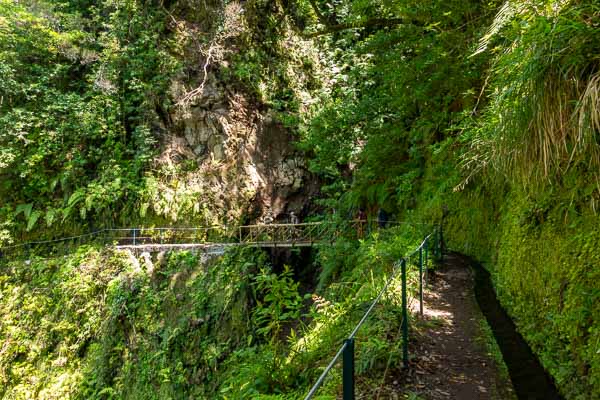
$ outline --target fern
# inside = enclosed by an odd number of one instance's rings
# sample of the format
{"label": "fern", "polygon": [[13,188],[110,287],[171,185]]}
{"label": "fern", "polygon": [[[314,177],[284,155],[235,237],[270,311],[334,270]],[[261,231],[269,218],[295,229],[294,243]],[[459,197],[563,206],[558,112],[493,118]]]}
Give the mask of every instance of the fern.
{"label": "fern", "polygon": [[31,212],[31,213],[28,219],[27,224],[26,230],[29,231],[33,228],[38,220],[43,214],[41,211],[36,210],[36,211]]}
{"label": "fern", "polygon": [[80,189],[72,193],[67,202],[67,206],[63,209],[63,222],[67,220],[70,217],[73,210],[79,203],[85,199],[85,193],[83,189]]}
{"label": "fern", "polygon": [[16,208],[15,217],[20,215],[22,212],[27,220],[30,216],[33,208],[33,203],[28,203],[30,204],[22,204],[17,206]]}

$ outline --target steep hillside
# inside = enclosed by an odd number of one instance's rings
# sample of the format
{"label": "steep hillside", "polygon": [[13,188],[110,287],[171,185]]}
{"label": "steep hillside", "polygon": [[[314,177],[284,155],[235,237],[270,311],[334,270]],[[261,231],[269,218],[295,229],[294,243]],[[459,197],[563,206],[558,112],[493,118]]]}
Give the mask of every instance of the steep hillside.
{"label": "steep hillside", "polygon": [[319,189],[315,179],[306,169],[304,159],[293,146],[300,116],[314,102],[313,93],[324,87],[326,77],[312,42],[301,38],[295,31],[302,17],[278,4],[205,2],[87,2],[37,1],[16,3],[7,0],[0,2],[0,81],[0,121],[2,152],[0,156],[0,221],[3,241],[12,242],[32,231],[35,237],[107,226],[162,223],[210,224],[254,220],[269,211],[283,218],[290,210],[305,213],[311,209],[309,198]]}
{"label": "steep hillside", "polygon": [[[356,217],[362,208],[371,220],[385,214],[394,219],[443,224],[448,246],[481,260],[492,273],[498,296],[566,399],[594,399],[600,391],[600,260],[596,253],[600,237],[598,207],[600,196],[600,6],[597,1],[567,0],[488,1],[252,0],[243,2],[197,1],[20,1],[0,0],[0,245],[111,226],[203,225],[258,221],[270,213],[284,221],[288,212],[340,221]],[[176,255],[168,273],[156,282],[152,272],[109,252],[87,253],[62,260],[39,260],[2,267],[3,337],[9,338],[0,358],[5,397],[44,397],[52,391],[48,381],[74,396],[144,398],[144,382],[153,382],[164,397],[201,396],[231,398],[302,393],[314,376],[305,366],[321,357],[325,344],[316,340],[321,328],[331,333],[351,309],[347,297],[367,299],[381,280],[371,280],[359,266],[374,263],[377,277],[385,274],[388,262],[404,250],[413,233],[396,231],[392,237],[340,242],[318,254],[320,271],[312,271],[319,298],[313,299],[313,322],[299,339],[290,320],[301,311],[297,282],[287,275],[210,276],[225,293],[250,294],[240,317],[227,301],[216,306],[219,323],[255,321],[223,340],[204,343],[190,327],[205,314],[188,313],[180,322],[168,320],[179,294],[188,312],[201,304],[179,285],[205,285],[189,255]],[[250,309],[260,301],[262,283],[286,288],[280,301],[294,305],[290,315],[263,320]],[[361,373],[367,382],[386,352],[398,356],[385,340],[371,342],[372,358],[362,353]],[[383,339],[395,328],[393,310],[384,308],[384,324],[373,327]],[[207,345],[192,357],[208,357],[195,371],[183,343]],[[99,265],[114,266],[105,277]],[[43,333],[34,333],[38,324],[50,327]],[[258,266],[257,255],[242,254]],[[283,345],[284,326],[291,339]],[[130,280],[130,268],[142,277]],[[138,314],[127,314],[129,301]],[[88,278],[88,263],[96,275]],[[333,380],[328,393],[337,393]]]}
{"label": "steep hillside", "polygon": [[[401,228],[359,243],[340,237],[336,245],[324,248],[315,261],[320,269],[304,265],[293,267],[271,264],[267,253],[253,248],[241,248],[217,259],[207,261],[188,252],[144,254],[137,258],[127,252],[85,246],[67,257],[29,259],[0,264],[0,335],[3,344],[0,350],[0,397],[7,399],[257,399],[286,399],[303,397],[318,377],[321,367],[334,355],[339,343],[364,313],[364,307],[381,289],[391,270],[391,263],[401,257],[421,239],[421,231]],[[357,373],[361,380],[359,390],[370,396],[374,395],[384,370],[400,364],[399,330],[400,316],[400,280],[396,279],[371,320],[359,331],[360,348],[357,352]],[[320,394],[329,398],[339,393],[341,374],[335,370]],[[322,268],[319,288],[305,295],[306,287],[314,288],[314,284]],[[341,285],[338,281],[355,283]]]}
{"label": "steep hillside", "polygon": [[[365,23],[379,15],[394,15],[400,25],[359,30],[360,34],[331,38],[340,46],[346,46],[340,58],[347,61],[348,86],[336,93],[312,122],[303,142],[317,156],[310,162],[313,170],[331,178],[331,184],[323,190],[331,196],[324,204],[343,210],[368,209],[373,218],[380,207],[400,217],[443,222],[450,247],[482,259],[494,274],[497,293],[567,399],[588,399],[600,392],[599,289],[597,278],[599,262],[593,250],[598,244],[598,202],[600,195],[598,176],[598,138],[599,10],[596,2],[574,1],[510,1],[503,4],[463,2],[389,4],[364,2],[348,3],[350,12],[337,19]],[[350,168],[353,179],[345,178]]]}

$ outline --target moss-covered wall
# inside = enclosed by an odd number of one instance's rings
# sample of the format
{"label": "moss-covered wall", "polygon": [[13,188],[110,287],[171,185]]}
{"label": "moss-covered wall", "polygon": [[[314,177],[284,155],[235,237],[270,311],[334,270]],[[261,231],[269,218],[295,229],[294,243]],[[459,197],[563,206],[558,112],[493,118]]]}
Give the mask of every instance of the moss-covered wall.
{"label": "moss-covered wall", "polygon": [[241,344],[250,345],[246,336],[252,323],[250,315],[254,299],[251,278],[265,263],[265,256],[251,250],[242,251],[206,265],[189,253],[171,253],[152,262],[148,256],[139,260],[125,252],[81,248],[77,253],[64,258],[44,259],[38,258],[24,262],[11,262],[0,269],[0,335],[0,399],[146,399],[205,398],[215,387],[214,375],[220,362]]}
{"label": "moss-covered wall", "polygon": [[594,399],[600,392],[600,290],[598,286],[600,275],[600,254],[597,249],[600,242],[600,217],[588,207],[579,207],[580,213],[568,212],[577,207],[565,207],[564,197],[575,192],[567,188],[547,188],[529,193],[520,188],[502,186],[494,188],[475,186],[439,198],[436,203],[427,202],[435,206],[447,205],[448,212],[445,222],[445,236],[449,248],[473,256],[481,261],[492,273],[498,298],[514,319],[520,331],[556,382],[564,396],[569,399]]}

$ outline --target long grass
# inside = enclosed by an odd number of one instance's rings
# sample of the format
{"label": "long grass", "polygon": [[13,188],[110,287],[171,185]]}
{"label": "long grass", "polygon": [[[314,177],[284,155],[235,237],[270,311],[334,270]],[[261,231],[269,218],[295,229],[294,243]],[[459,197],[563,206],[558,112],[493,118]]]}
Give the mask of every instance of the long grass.
{"label": "long grass", "polygon": [[[527,185],[560,179],[570,168],[577,167],[600,182],[600,61],[598,54],[600,31],[589,22],[600,15],[600,7],[577,1],[566,2],[530,1],[527,8],[521,1],[518,7],[506,2],[475,53],[481,52],[495,44],[487,107],[482,117],[471,125],[471,146],[463,161],[468,180],[475,174],[492,171]],[[542,2],[548,5],[546,14],[539,12]]]}

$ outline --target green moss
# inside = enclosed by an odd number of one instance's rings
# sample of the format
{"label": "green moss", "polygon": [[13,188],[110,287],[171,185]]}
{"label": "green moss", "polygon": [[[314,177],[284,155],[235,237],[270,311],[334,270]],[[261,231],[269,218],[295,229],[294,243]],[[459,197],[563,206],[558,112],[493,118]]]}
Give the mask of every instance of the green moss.
{"label": "green moss", "polygon": [[[491,271],[499,299],[514,320],[519,330],[555,380],[562,393],[569,399],[591,398],[600,391],[600,358],[598,336],[600,308],[597,267],[600,263],[596,248],[600,242],[599,217],[585,206],[579,207],[573,197],[566,199],[568,191],[555,186],[547,186],[534,193],[515,187],[472,186],[461,192],[439,197],[438,203],[448,205],[449,212],[445,222],[445,235],[450,248],[477,257]],[[583,210],[579,213],[572,213],[573,208]]]}

